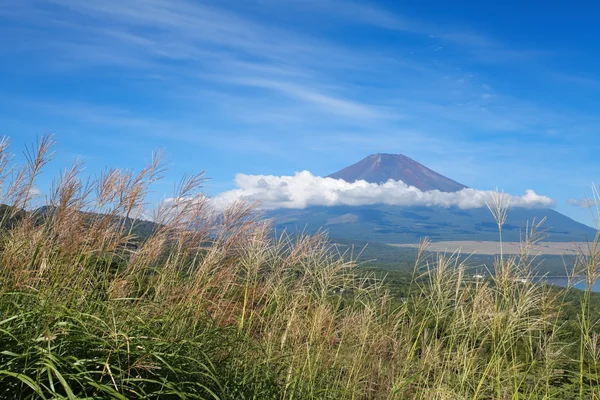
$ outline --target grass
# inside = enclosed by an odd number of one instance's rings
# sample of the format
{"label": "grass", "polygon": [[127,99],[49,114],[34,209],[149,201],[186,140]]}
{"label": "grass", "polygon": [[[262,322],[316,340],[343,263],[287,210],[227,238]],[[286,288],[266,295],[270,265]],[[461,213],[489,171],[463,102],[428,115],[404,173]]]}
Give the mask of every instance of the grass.
{"label": "grass", "polygon": [[[159,154],[140,173],[109,169],[96,178],[83,179],[79,162],[66,170],[55,183],[44,213],[26,212],[36,179],[51,156],[52,138],[48,135],[27,151],[27,164],[12,167],[7,140],[0,143],[0,179],[4,204],[0,252],[0,399],[112,398],[117,399],[501,399],[598,398],[600,344],[593,292],[570,292],[518,281],[535,275],[535,258],[528,255],[528,247],[542,237],[536,228],[524,235],[522,255],[497,258],[491,279],[473,279],[458,254],[426,256],[426,242],[419,251],[411,282],[399,298],[381,273],[367,273],[348,257],[337,254],[324,236],[273,236],[269,224],[250,205],[236,204],[217,214],[201,194],[202,175],[185,176],[170,201],[161,202],[152,215],[157,227],[143,241],[130,221],[148,213],[146,195],[165,170]],[[598,277],[598,236],[577,264],[591,282]],[[500,193],[493,209],[501,233],[506,206]],[[565,315],[573,309],[573,297],[579,306],[577,316]]]}

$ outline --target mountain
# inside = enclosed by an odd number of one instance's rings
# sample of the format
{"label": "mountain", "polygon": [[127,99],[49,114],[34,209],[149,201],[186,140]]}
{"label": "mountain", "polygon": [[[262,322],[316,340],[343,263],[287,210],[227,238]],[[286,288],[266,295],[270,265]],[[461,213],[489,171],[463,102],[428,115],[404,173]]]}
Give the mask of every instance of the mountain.
{"label": "mountain", "polygon": [[335,179],[342,179],[348,182],[354,182],[358,180],[364,180],[370,183],[384,183],[390,179],[402,181],[423,191],[436,190],[444,192],[454,192],[466,188],[466,186],[456,182],[430,169],[410,158],[400,154],[383,154],[381,153],[368,156],[360,161],[328,176]]}
{"label": "mountain", "polygon": [[[445,207],[370,205],[372,206],[316,206],[303,209],[283,209],[270,211],[267,215],[274,219],[275,225],[278,230],[315,232],[319,230],[326,230],[330,237],[368,242],[385,243],[416,243],[426,236],[435,241],[494,241],[498,239],[498,231],[497,226],[487,208],[463,209],[455,207]],[[577,222],[551,209],[536,209],[514,208],[509,211],[507,220],[503,228],[503,238],[507,241],[520,241],[522,229],[533,221],[539,222],[542,218],[547,217],[544,226],[550,236],[548,240],[566,242],[592,240],[596,231],[592,228]]]}
{"label": "mountain", "polygon": [[[327,230],[330,238],[382,243],[416,243],[426,235],[435,241],[473,240],[482,241],[493,241],[498,239],[497,226],[488,208],[461,209],[457,207],[397,206],[379,204],[366,206],[314,206],[303,209],[282,209],[270,211],[267,215],[273,218],[276,228],[294,232],[299,231],[314,232],[320,230]],[[329,176],[351,182],[362,179],[374,183],[385,182],[390,179],[401,180],[422,190],[457,191],[467,187],[434,171],[403,155],[383,154],[374,154]],[[523,228],[533,221],[539,221],[545,217],[546,221],[543,226],[550,236],[548,240],[555,241],[585,241],[594,237],[596,230],[551,209],[537,209],[513,208],[509,212],[503,231],[503,238],[507,241],[520,241]]]}

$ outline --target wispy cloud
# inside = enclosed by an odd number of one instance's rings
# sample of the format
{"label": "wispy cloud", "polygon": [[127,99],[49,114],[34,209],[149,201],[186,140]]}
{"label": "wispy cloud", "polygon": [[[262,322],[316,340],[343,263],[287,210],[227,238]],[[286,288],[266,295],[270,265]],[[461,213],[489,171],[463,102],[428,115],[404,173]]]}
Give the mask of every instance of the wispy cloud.
{"label": "wispy cloud", "polygon": [[[246,18],[228,11],[203,4],[184,0],[145,2],[142,13],[136,1],[76,2],[61,0],[48,0],[44,2],[26,1],[18,7],[30,10],[25,14],[37,25],[51,27],[63,33],[51,38],[46,50],[52,53],[48,66],[70,73],[75,69],[112,66],[125,69],[123,73],[146,70],[148,76],[159,76],[170,80],[169,85],[161,90],[169,96],[178,96],[180,92],[226,84],[229,88],[221,86],[220,91],[235,91],[235,86],[257,87],[270,90],[286,96],[291,100],[308,104],[315,110],[351,119],[375,118],[387,118],[389,113],[378,110],[373,106],[326,88],[332,82],[327,72],[366,67],[368,54],[357,54],[343,47],[325,41]],[[237,93],[240,98],[253,96]],[[52,8],[42,7],[46,4],[53,4]],[[269,106],[278,103],[276,98]]]}
{"label": "wispy cloud", "polygon": [[[349,2],[334,0],[326,0],[319,3],[316,9],[329,14],[333,13],[340,17],[349,19],[353,21],[386,29],[406,32],[436,40],[432,45],[435,50],[442,50],[445,45],[453,46],[455,50],[459,50],[468,54],[470,59],[476,61],[495,64],[544,58],[549,56],[550,52],[533,49],[518,49],[484,34],[476,32],[467,28],[443,24],[438,24],[388,11],[371,3]],[[295,2],[301,4],[305,7],[309,7],[302,2]]]}
{"label": "wispy cloud", "polygon": [[293,98],[307,102],[321,107],[330,112],[347,117],[360,118],[369,118],[373,119],[380,118],[392,118],[393,116],[378,110],[374,107],[369,105],[344,99],[313,90],[307,89],[299,85],[279,81],[264,79],[236,79],[235,82],[242,85],[258,87],[273,90],[284,94]]}
{"label": "wispy cloud", "polygon": [[590,88],[596,89],[600,89],[600,79],[596,79],[591,77],[572,74],[558,73],[554,72],[550,74],[552,77],[564,82]]}
{"label": "wispy cloud", "polygon": [[36,198],[41,197],[43,193],[42,192],[39,188],[34,186],[29,190],[29,194],[30,198]]}
{"label": "wispy cloud", "polygon": [[[354,48],[349,44],[305,31],[300,31],[275,18],[267,20],[258,14],[189,0],[152,0],[145,2],[142,11],[135,0],[92,2],[74,2],[66,0],[25,0],[12,6],[16,14],[29,21],[31,25],[57,32],[44,43],[48,65],[70,74],[75,70],[94,68],[101,75],[106,67],[122,68],[121,73],[131,79],[130,85],[135,85],[142,71],[149,79],[141,87],[150,97],[178,99],[202,93],[220,93],[207,104],[205,95],[201,106],[225,109],[231,119],[238,113],[247,121],[252,116],[258,121],[268,120],[276,109],[285,108],[287,119],[308,120],[315,113],[320,113],[321,129],[331,129],[338,125],[362,127],[368,137],[370,129],[387,130],[399,124],[401,129],[417,127],[442,136],[441,128],[455,126],[458,133],[466,131],[459,124],[475,129],[540,133],[556,127],[548,126],[547,114],[517,108],[515,100],[498,93],[490,93],[480,78],[447,62],[431,62],[434,50],[426,50],[426,54],[413,55],[409,48],[400,52],[382,46]],[[344,19],[385,29],[419,35],[432,45],[441,40],[469,49],[495,49],[499,51],[515,51],[483,35],[402,16],[366,3],[325,1],[309,6],[303,2],[291,2],[285,6],[303,9],[309,18]],[[42,34],[37,28],[23,28],[22,36],[29,37]],[[269,90],[274,96],[262,96],[248,89]],[[234,109],[226,105],[233,97],[238,106]],[[274,8],[283,6],[273,1]]]}
{"label": "wispy cloud", "polygon": [[572,206],[586,209],[593,208],[600,206],[600,205],[597,200],[593,199],[576,199],[572,198],[567,200],[568,204]]}

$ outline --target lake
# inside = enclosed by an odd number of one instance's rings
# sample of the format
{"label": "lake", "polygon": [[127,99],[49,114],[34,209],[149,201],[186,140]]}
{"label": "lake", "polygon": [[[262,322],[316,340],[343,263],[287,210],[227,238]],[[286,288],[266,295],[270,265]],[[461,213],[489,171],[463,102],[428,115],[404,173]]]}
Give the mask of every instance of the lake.
{"label": "lake", "polygon": [[[542,282],[556,286],[567,287],[569,279],[566,277],[543,277],[538,279],[538,282]],[[577,289],[585,290],[587,285],[584,277],[577,277],[575,281],[576,283],[572,286]],[[592,292],[600,292],[600,280],[598,280],[592,284]]]}

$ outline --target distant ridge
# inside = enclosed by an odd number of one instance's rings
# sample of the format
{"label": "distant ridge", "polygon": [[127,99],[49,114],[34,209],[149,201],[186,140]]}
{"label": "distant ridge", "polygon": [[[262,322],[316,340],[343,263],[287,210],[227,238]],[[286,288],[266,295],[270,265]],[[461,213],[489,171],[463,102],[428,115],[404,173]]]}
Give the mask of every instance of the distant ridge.
{"label": "distant ridge", "polygon": [[328,177],[336,179],[342,179],[348,182],[354,182],[358,180],[364,180],[371,183],[383,183],[389,180],[399,180],[422,191],[437,190],[444,192],[454,192],[459,191],[467,187],[436,172],[430,169],[410,158],[401,154],[393,154],[377,153],[369,156],[356,163],[330,175]]}

